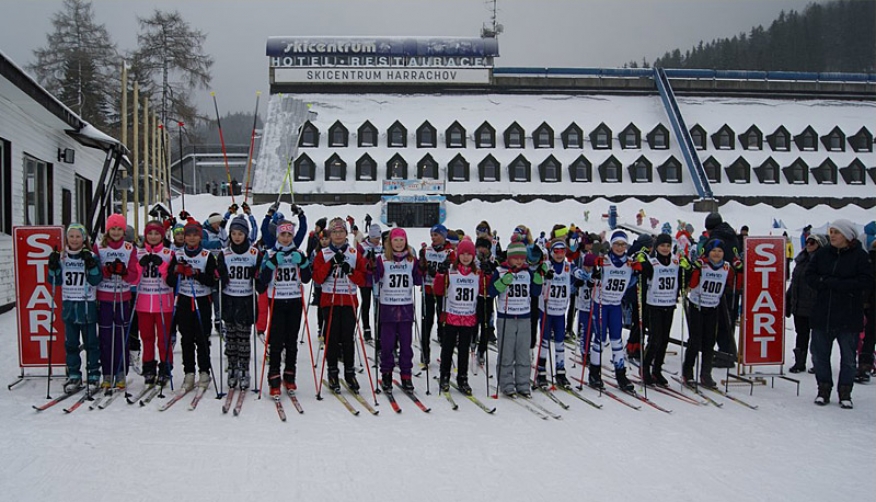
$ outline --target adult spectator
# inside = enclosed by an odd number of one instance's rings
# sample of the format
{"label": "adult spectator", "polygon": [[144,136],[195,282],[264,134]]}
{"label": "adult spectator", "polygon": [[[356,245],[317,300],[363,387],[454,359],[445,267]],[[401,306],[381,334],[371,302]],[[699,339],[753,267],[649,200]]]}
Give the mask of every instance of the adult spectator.
{"label": "adult spectator", "polygon": [[810,234],[805,242],[805,246],[795,259],[795,264],[790,283],[786,293],[786,317],[793,317],[796,334],[796,340],[794,350],[795,362],[788,372],[795,373],[806,371],[806,363],[809,350],[810,332],[810,315],[815,303],[816,291],[809,286],[804,279],[806,270],[814,253],[828,244],[827,236],[822,235]]}
{"label": "adult spectator", "polygon": [[[874,350],[876,350],[876,286],[870,292],[869,296],[865,302],[865,314],[866,318],[863,338],[861,350],[859,355],[857,371],[855,378],[855,383],[869,383],[874,364]],[[876,277],[876,240],[874,240],[869,247],[869,257],[871,269],[871,273]]]}
{"label": "adult spectator", "polygon": [[840,369],[837,384],[838,395],[841,407],[852,409],[851,395],[856,369],[855,356],[859,335],[863,329],[864,309],[864,300],[873,287],[874,276],[867,255],[857,238],[857,232],[854,224],[848,220],[840,219],[829,224],[829,245],[814,253],[805,273],[806,283],[817,291],[816,301],[809,320],[812,328],[811,347],[818,390],[815,404],[822,406],[828,404],[833,386],[831,367],[832,344],[836,339],[840,350]]}

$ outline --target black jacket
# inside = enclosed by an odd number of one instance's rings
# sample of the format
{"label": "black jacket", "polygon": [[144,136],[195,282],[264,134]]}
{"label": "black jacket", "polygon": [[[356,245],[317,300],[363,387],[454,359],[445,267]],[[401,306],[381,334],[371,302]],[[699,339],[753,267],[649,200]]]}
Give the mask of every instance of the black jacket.
{"label": "black jacket", "polygon": [[816,291],[816,301],[810,316],[811,329],[859,333],[863,328],[863,318],[864,300],[873,286],[874,279],[867,253],[862,248],[858,241],[853,241],[847,248],[839,249],[829,245],[820,249],[814,253],[805,272],[806,283]]}
{"label": "black jacket", "polygon": [[742,249],[735,230],[727,222],[722,222],[713,229],[709,231],[709,238],[716,238],[722,241],[722,248],[724,252],[724,260],[732,263],[734,257],[742,258]]}
{"label": "black jacket", "polygon": [[812,255],[804,249],[795,259],[795,266],[791,276],[791,280],[786,295],[786,309],[789,314],[802,317],[809,317],[815,305],[817,292],[807,284],[804,278],[806,270],[811,260]]}

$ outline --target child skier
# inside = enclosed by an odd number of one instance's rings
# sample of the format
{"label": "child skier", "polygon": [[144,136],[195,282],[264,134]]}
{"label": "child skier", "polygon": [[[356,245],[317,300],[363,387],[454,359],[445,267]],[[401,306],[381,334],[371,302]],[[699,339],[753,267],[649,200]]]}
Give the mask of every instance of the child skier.
{"label": "child skier", "polygon": [[499,350],[498,390],[509,397],[514,397],[518,394],[528,398],[531,394],[530,387],[530,332],[531,298],[541,295],[543,276],[529,269],[526,263],[527,247],[515,236],[507,249],[507,261],[501,264],[493,274],[489,287],[489,296],[497,298],[497,327]]}
{"label": "child skier", "polygon": [[335,394],[340,392],[338,361],[339,355],[343,357],[345,381],[352,390],[357,391],[359,386],[355,376],[355,354],[354,335],[356,327],[355,309],[357,305],[357,287],[364,286],[366,270],[365,261],[354,247],[347,242],[348,232],[346,224],[342,218],[334,218],[329,222],[330,242],[329,246],[316,253],[313,265],[313,280],[322,285],[320,304],[325,325],[326,357],[328,368],[328,385]]}
{"label": "child skier", "polygon": [[[422,344],[421,363],[428,364],[430,359],[430,341],[432,326],[436,316],[440,318],[441,310],[441,304],[433,293],[432,287],[439,263],[451,262],[453,258],[453,248],[447,240],[448,230],[444,225],[439,224],[432,227],[430,231],[431,245],[421,248],[419,255],[419,265],[424,284],[422,324],[421,329]],[[437,337],[440,343],[443,337],[443,326],[439,323],[437,329]]]}
{"label": "child skier", "polygon": [[690,291],[688,297],[690,303],[688,312],[689,340],[682,367],[682,378],[687,385],[694,385],[694,367],[699,351],[703,355],[701,365],[699,383],[707,387],[715,387],[716,383],[711,376],[714,348],[718,326],[718,316],[723,314],[719,312],[721,300],[725,287],[733,271],[729,263],[724,260],[724,253],[721,239],[711,238],[703,246],[703,254],[695,263],[689,282]]}
{"label": "child skier", "polygon": [[296,391],[296,368],[298,348],[298,336],[304,311],[303,284],[310,281],[311,273],[307,257],[293,241],[296,234],[295,224],[288,220],[280,220],[276,228],[276,242],[273,249],[267,251],[262,264],[259,280],[260,288],[266,291],[269,300],[270,314],[270,322],[267,328],[267,341],[270,353],[269,360],[268,381],[271,397],[278,398],[280,394],[282,354],[285,349],[285,358],[282,380],[287,392]]}
{"label": "child skier", "polygon": [[537,363],[537,375],[535,381],[536,385],[543,388],[547,388],[548,384],[546,376],[546,360],[551,341],[554,341],[556,372],[556,385],[569,389],[571,385],[566,376],[565,367],[565,330],[566,314],[570,301],[570,293],[574,271],[573,266],[566,258],[566,247],[565,240],[561,237],[555,237],[549,243],[550,259],[544,263],[546,285],[545,295],[540,297],[540,315],[542,320],[540,345]]}
{"label": "child skier", "polygon": [[392,372],[395,365],[394,352],[397,346],[399,350],[398,364],[403,389],[412,393],[414,389],[411,377],[413,364],[412,331],[415,320],[414,297],[415,286],[423,284],[414,250],[408,245],[406,232],[400,228],[393,228],[389,235],[389,244],[376,261],[373,280],[378,284],[379,317],[381,353],[380,370],[382,377],[382,387],[385,392],[392,392]]}
{"label": "child skier", "polygon": [[228,361],[227,372],[227,380],[229,388],[248,389],[250,384],[251,333],[254,322],[254,283],[261,261],[261,254],[251,243],[252,233],[250,229],[255,227],[255,221],[252,217],[248,227],[245,216],[236,216],[229,225],[229,244],[218,256],[217,264],[222,292],[221,299],[221,310],[226,336],[225,355]]}
{"label": "child skier", "polygon": [[100,379],[100,350],[97,332],[97,319],[96,286],[101,282],[102,277],[97,259],[87,248],[88,237],[84,226],[77,223],[71,223],[66,230],[66,247],[63,255],[56,250],[51,253],[48,260],[49,280],[52,285],[62,285],[62,317],[65,327],[65,343],[67,378],[63,388],[66,393],[78,391],[82,385],[82,375],[80,351],[80,340],[84,345],[86,354],[87,394],[94,394],[97,390]]}
{"label": "child skier", "polygon": [[573,274],[574,278],[573,285],[576,290],[575,301],[575,309],[578,314],[578,327],[580,351],[582,358],[582,362],[586,365],[589,358],[588,353],[592,330],[592,319],[591,315],[592,303],[592,295],[594,283],[592,282],[591,275],[596,264],[597,258],[595,254],[589,252],[579,256],[578,262],[579,266]]}
{"label": "child skier", "polygon": [[612,361],[618,386],[625,391],[633,391],[633,386],[626,374],[622,335],[623,316],[621,302],[633,275],[632,261],[627,254],[628,240],[625,231],[617,230],[612,233],[610,240],[610,252],[607,257],[597,259],[596,263],[599,268],[594,272],[594,278],[598,279],[593,306],[591,313],[592,339],[590,345],[588,385],[601,389],[604,385],[601,376],[601,356],[604,343],[607,337],[610,341],[612,353]]}
{"label": "child skier", "polygon": [[443,313],[441,321],[444,326],[444,338],[442,342],[439,387],[442,392],[449,391],[449,385],[453,350],[457,349],[457,385],[460,391],[467,395],[471,395],[472,391],[468,381],[469,355],[469,348],[482,320],[478,316],[478,300],[485,292],[485,283],[475,261],[476,249],[470,239],[466,237],[459,244],[456,251],[456,260],[449,270],[439,271],[433,284],[433,290],[443,304]]}
{"label": "child skier", "polygon": [[120,389],[125,389],[128,364],[126,341],[131,314],[131,286],[137,284],[140,278],[140,271],[134,245],[123,240],[127,224],[122,214],[113,214],[107,220],[105,233],[100,244],[96,246],[94,252],[99,258],[104,279],[97,285],[97,292],[99,320],[99,336],[103,377],[102,388],[108,390],[114,386]]}
{"label": "child skier", "polygon": [[173,291],[166,283],[168,269],[173,253],[164,246],[164,226],[155,219],[146,224],[144,232],[144,247],[138,250],[139,264],[142,271],[135,308],[138,314],[139,329],[143,347],[143,375],[146,386],[158,383],[163,386],[170,379],[172,364],[172,347],[168,338],[171,328],[174,303]]}
{"label": "child skier", "polygon": [[210,333],[212,321],[211,296],[212,289],[216,281],[217,266],[214,256],[201,245],[203,231],[201,225],[191,218],[184,227],[186,248],[176,252],[170,262],[167,284],[178,291],[176,314],[176,323],[182,337],[181,341],[184,373],[185,373],[182,389],[186,392],[191,391],[195,386],[196,355],[199,373],[197,384],[199,388],[205,390],[209,386],[211,366],[208,337]]}
{"label": "child skier", "polygon": [[662,369],[669,340],[669,335],[678,298],[679,287],[684,277],[685,270],[690,268],[689,262],[682,256],[672,256],[672,239],[669,234],[662,233],[655,238],[653,253],[648,254],[643,252],[637,255],[637,261],[643,265],[639,280],[643,281],[642,288],[647,291],[643,300],[643,319],[648,323],[648,339],[641,368],[643,382],[647,385],[667,386],[668,382],[662,374]]}
{"label": "child skier", "polygon": [[[383,245],[381,237],[381,226],[375,223],[369,226],[368,233],[368,238],[359,243],[357,247],[360,254],[365,257],[368,272],[365,285],[360,291],[362,303],[360,307],[360,318],[361,318],[365,341],[369,343],[372,339],[372,332],[370,320],[370,312],[372,301],[372,278],[376,263],[377,257],[383,254]],[[378,323],[374,324],[379,327]]]}
{"label": "child skier", "polygon": [[491,250],[493,245],[491,240],[483,237],[478,237],[475,243],[477,267],[482,273],[483,286],[477,300],[477,315],[479,321],[472,343],[477,345],[477,358],[479,366],[485,364],[486,352],[488,348],[488,343],[496,343],[494,319],[494,301],[486,296],[487,283],[498,265],[496,259]]}

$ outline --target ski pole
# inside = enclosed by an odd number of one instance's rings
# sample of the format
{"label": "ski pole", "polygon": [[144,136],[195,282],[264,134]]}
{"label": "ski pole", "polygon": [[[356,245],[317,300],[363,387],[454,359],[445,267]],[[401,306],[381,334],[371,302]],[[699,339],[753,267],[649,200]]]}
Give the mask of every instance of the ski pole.
{"label": "ski pole", "polygon": [[[644,279],[640,273],[637,283],[637,299],[638,321],[640,336],[639,352],[640,354],[640,374],[644,376],[645,369],[644,367],[645,363],[643,346],[645,342],[644,324],[643,317],[643,291],[644,289],[642,284]],[[642,385],[644,397],[647,399],[647,387],[643,377],[642,381]]]}
{"label": "ski pole", "polygon": [[246,169],[245,184],[244,203],[246,203],[248,199],[251,177],[251,172],[254,149],[254,144],[256,135],[256,131],[258,119],[258,112],[259,100],[261,92],[257,90],[256,95],[256,99],[252,132]]}
{"label": "ski pole", "polygon": [[211,92],[211,97],[212,96],[217,120],[217,124],[222,152],[228,180],[229,191],[231,195],[232,203],[235,204],[234,190],[232,185],[232,181],[228,161],[226,147],[223,134],[217,100],[215,92]]}
{"label": "ski pole", "polygon": [[[502,323],[502,329],[501,331],[502,335],[500,340],[497,364],[497,381],[496,394],[492,396],[494,399],[498,399],[501,386],[502,367],[507,326],[507,317],[501,317],[497,316],[497,319],[501,319]],[[507,315],[508,293],[507,295],[507,288],[504,292],[505,296],[504,309],[503,314]],[[489,385],[488,387],[487,386],[489,392]]]}
{"label": "ski pole", "polygon": [[223,359],[225,355],[224,352],[223,343],[225,336],[225,328],[223,320],[223,303],[222,281],[220,276],[219,281],[219,349],[219,363],[220,367],[219,388],[219,392],[217,395],[217,399],[221,396],[225,396],[224,389],[224,382]]}
{"label": "ski pole", "polygon": [[[315,387],[317,383],[316,372],[316,364],[312,347],[311,332],[309,328],[309,323],[308,319],[309,309],[304,296],[304,289],[302,284],[299,284],[301,295],[303,313],[305,326],[305,330],[311,363],[311,370],[312,370]],[[298,276],[300,278],[300,271]]]}
{"label": "ski pole", "polygon": [[[372,375],[370,370],[370,366],[367,362],[366,350],[364,341],[364,337],[357,317],[357,330],[359,335],[359,339],[363,356],[366,357],[366,367],[368,379],[374,401],[376,407],[379,405],[376,396],[375,384],[372,380]],[[355,297],[354,302],[355,304]]]}
{"label": "ski pole", "polygon": [[[258,366],[257,357],[254,357],[256,353],[258,337],[257,336],[258,308],[258,293],[255,286],[255,273],[252,279],[253,285],[253,292],[252,296],[253,308],[253,317],[254,323],[251,328],[251,332],[252,342],[249,357],[252,361],[253,365],[253,378],[258,372]],[[253,390],[253,392],[259,392],[260,381]]]}
{"label": "ski pole", "polygon": [[[208,347],[206,344],[207,342],[201,315],[198,303],[198,299],[194,285],[194,279],[192,279],[190,283],[192,291],[192,302],[195,308],[196,315],[198,320],[198,324],[201,341]],[[217,393],[217,399],[221,399],[222,396],[219,393],[218,387],[214,373],[212,369],[212,364],[210,364],[209,370],[214,387]]]}
{"label": "ski pole", "polygon": [[[172,354],[171,347],[171,335],[169,327],[165,325],[163,315],[163,308],[160,304],[160,309],[162,312],[161,322],[165,337],[165,349],[164,356],[162,360],[165,364],[172,393],[174,390],[172,372],[172,365],[169,359]],[[174,289],[174,302],[171,314],[171,328],[173,325],[178,303],[179,293],[179,280],[177,282]],[[163,385],[159,390],[163,392]]]}
{"label": "ski pole", "polygon": [[321,394],[322,384],[326,363],[328,356],[330,338],[333,313],[335,304],[335,300],[338,269],[332,271],[334,278],[330,303],[328,319],[325,320],[324,332],[324,342],[325,348],[320,373],[319,381],[317,387],[317,400],[322,400]]}
{"label": "ski pole", "polygon": [[[546,285],[544,296],[542,297],[544,304],[544,309],[541,314],[541,324],[538,345],[538,355],[536,359],[536,366],[534,375],[532,381],[536,383],[539,371],[539,367],[542,357],[543,344],[545,343],[544,336],[546,320],[547,304],[547,296],[549,292],[549,281]],[[550,355],[550,340],[547,343],[547,351]],[[538,384],[533,384],[533,390],[537,385]]]}

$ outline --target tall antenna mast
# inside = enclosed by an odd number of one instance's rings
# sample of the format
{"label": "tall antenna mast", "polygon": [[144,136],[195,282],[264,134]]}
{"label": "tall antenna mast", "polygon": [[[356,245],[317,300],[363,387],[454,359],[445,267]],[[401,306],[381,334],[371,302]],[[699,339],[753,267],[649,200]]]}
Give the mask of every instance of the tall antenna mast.
{"label": "tall antenna mast", "polygon": [[503,25],[497,22],[497,0],[487,0],[486,3],[487,8],[490,13],[490,20],[489,24],[484,23],[481,33],[482,38],[495,38],[504,31]]}

